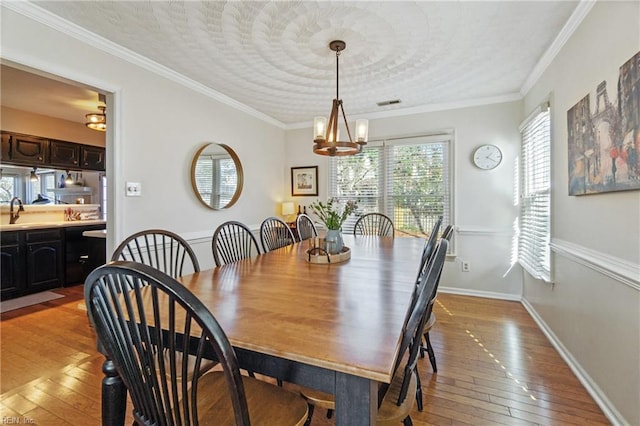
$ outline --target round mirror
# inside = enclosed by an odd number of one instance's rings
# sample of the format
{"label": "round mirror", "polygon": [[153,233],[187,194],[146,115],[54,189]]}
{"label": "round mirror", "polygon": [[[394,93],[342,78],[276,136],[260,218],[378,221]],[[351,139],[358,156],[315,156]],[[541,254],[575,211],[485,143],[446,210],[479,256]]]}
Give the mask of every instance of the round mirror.
{"label": "round mirror", "polygon": [[191,170],[191,180],[193,188],[200,201],[206,206],[215,210],[223,209],[232,206],[238,199],[242,190],[243,182],[243,173],[240,161],[236,153],[229,147],[223,144],[209,143],[198,150],[193,159]]}

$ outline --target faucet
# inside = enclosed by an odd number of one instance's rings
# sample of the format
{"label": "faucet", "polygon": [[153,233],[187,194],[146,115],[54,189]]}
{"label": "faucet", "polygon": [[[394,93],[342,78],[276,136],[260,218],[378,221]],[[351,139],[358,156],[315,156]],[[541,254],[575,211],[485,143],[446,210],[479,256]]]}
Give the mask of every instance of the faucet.
{"label": "faucet", "polygon": [[[22,200],[18,197],[13,197],[10,202],[10,224],[15,224],[17,220],[19,217],[19,213],[24,210],[23,204]],[[16,200],[19,204],[19,206],[14,216],[14,203]]]}

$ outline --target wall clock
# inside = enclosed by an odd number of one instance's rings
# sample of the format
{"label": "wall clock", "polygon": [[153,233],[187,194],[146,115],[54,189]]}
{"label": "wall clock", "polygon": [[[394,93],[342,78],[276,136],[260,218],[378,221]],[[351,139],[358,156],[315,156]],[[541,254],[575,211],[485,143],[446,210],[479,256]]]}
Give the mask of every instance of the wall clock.
{"label": "wall clock", "polygon": [[479,146],[474,152],[473,159],[474,164],[479,168],[485,170],[490,170],[495,168],[501,163],[502,159],[502,152],[497,146],[489,144]]}

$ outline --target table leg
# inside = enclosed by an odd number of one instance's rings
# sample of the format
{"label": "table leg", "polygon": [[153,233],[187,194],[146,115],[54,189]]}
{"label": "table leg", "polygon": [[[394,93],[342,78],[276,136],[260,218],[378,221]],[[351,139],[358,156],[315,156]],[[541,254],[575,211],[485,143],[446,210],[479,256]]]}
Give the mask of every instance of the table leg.
{"label": "table leg", "polygon": [[336,373],[335,393],[336,407],[335,413],[337,426],[350,425],[376,425],[378,401],[378,386],[377,382],[364,378],[344,373]]}
{"label": "table leg", "polygon": [[103,363],[102,370],[105,376],[102,381],[102,426],[123,426],[124,424],[126,409],[126,388],[115,368],[113,361],[107,357]]}

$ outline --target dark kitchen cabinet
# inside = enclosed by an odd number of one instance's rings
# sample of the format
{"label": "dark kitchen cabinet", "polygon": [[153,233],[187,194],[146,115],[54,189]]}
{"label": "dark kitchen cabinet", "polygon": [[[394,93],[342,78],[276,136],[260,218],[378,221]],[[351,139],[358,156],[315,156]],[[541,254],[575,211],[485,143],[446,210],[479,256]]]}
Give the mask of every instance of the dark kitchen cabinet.
{"label": "dark kitchen cabinet", "polygon": [[10,143],[9,145],[10,134],[5,132],[2,132],[1,134],[0,132],[1,140],[0,161],[4,162],[8,160],[9,159],[9,155]]}
{"label": "dark kitchen cabinet", "polygon": [[4,300],[42,291],[61,287],[64,280],[64,239],[63,230],[59,228],[45,228],[47,229],[1,232],[1,239],[0,255],[1,263],[0,299]]}
{"label": "dark kitchen cabinet", "polygon": [[26,286],[24,278],[25,271],[23,249],[21,246],[21,232],[2,232],[0,235],[1,239],[0,258],[0,299],[5,300],[24,293]]}
{"label": "dark kitchen cabinet", "polygon": [[82,169],[87,170],[103,171],[106,169],[105,152],[105,148],[101,147],[86,145],[81,145],[80,153],[81,157],[81,163],[80,165]]}
{"label": "dark kitchen cabinet", "polygon": [[[49,150],[49,140],[44,138],[14,133],[7,133],[7,158],[5,159],[3,154],[3,162],[9,161],[16,164],[31,166],[39,166],[46,165],[49,160],[48,156]],[[5,136],[3,132],[3,150],[4,152]]]}
{"label": "dark kitchen cabinet", "polygon": [[55,140],[50,140],[50,165],[58,167],[65,167],[71,169],[76,169],[79,167],[80,159],[80,145],[74,143]]}
{"label": "dark kitchen cabinet", "polygon": [[106,171],[105,147],[101,147],[45,138],[2,131],[2,148],[0,152],[0,159],[3,163],[33,167],[48,167],[66,170],[83,170]]}
{"label": "dark kitchen cabinet", "polygon": [[47,290],[55,288],[62,287],[64,280],[64,262],[63,239],[62,229],[45,229],[41,230],[25,231],[27,278],[26,288],[29,293]]}

